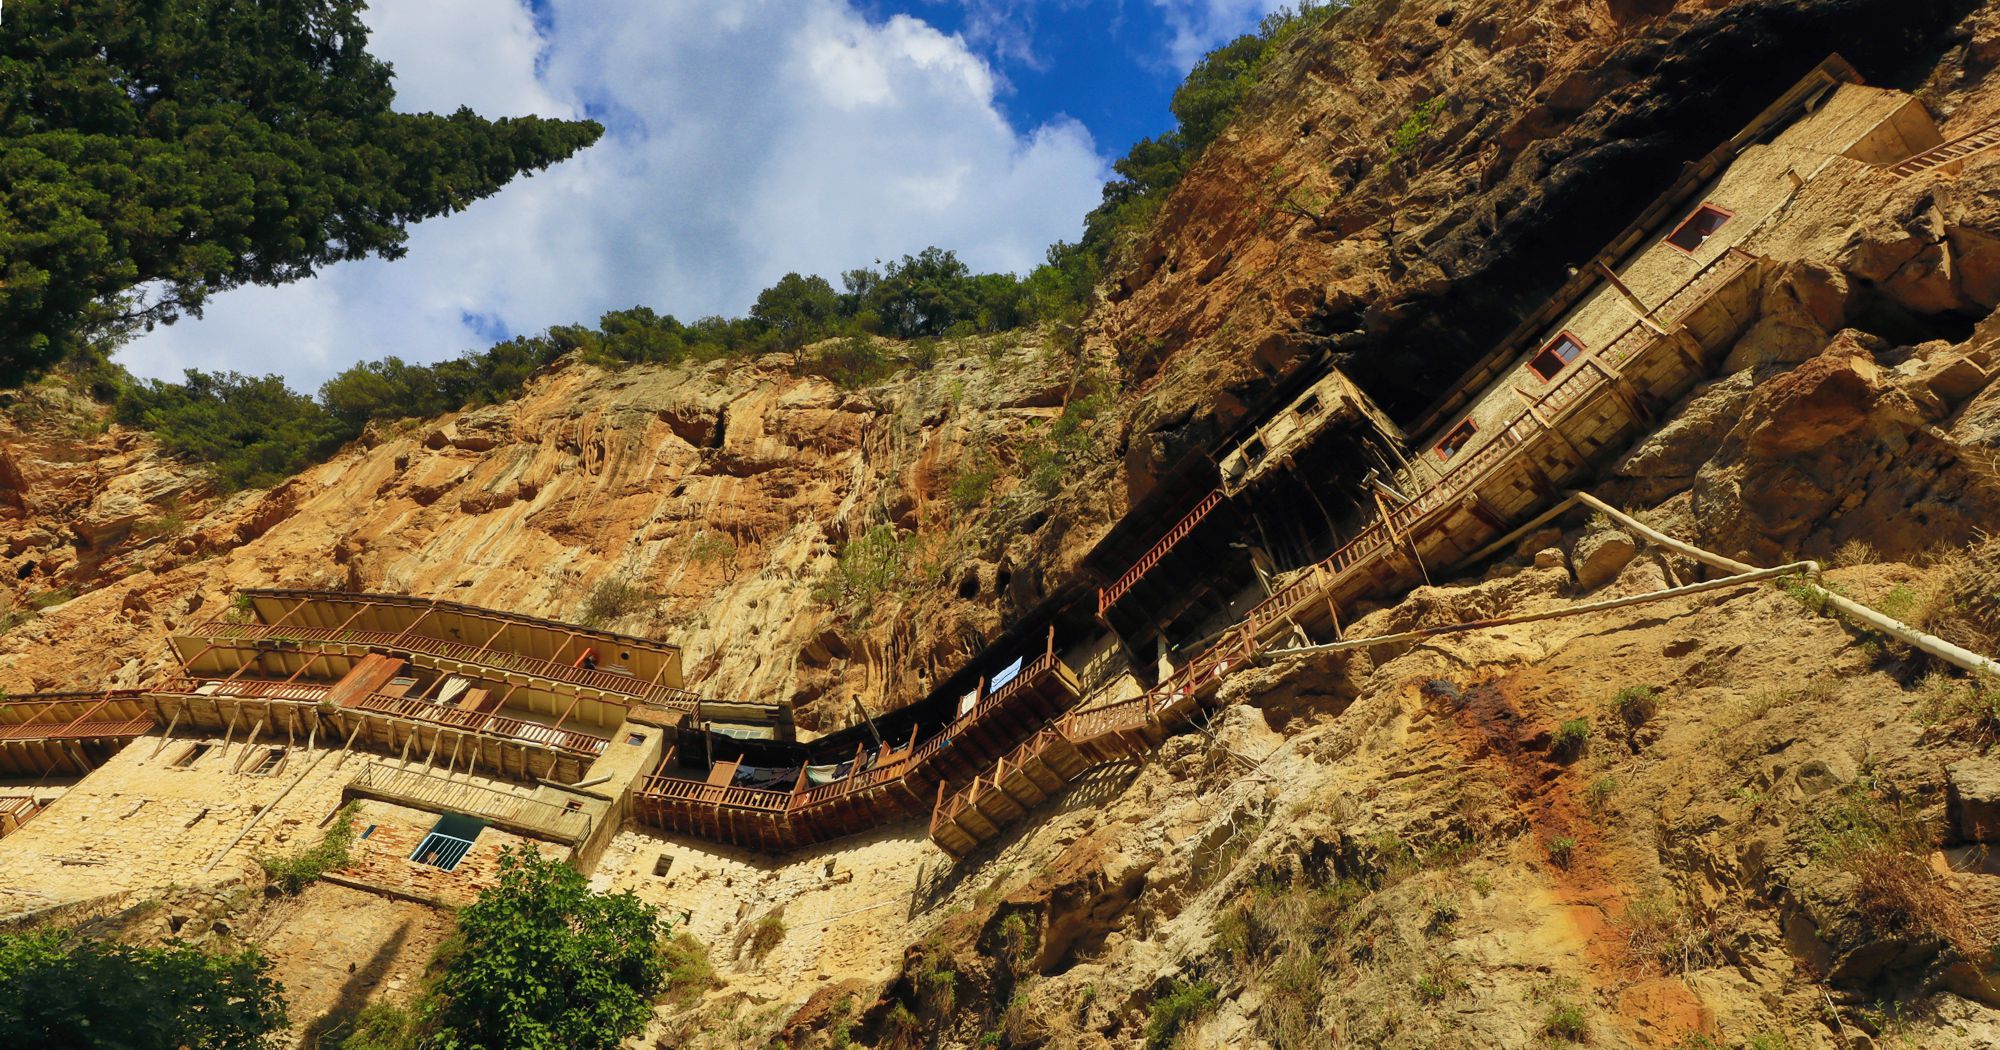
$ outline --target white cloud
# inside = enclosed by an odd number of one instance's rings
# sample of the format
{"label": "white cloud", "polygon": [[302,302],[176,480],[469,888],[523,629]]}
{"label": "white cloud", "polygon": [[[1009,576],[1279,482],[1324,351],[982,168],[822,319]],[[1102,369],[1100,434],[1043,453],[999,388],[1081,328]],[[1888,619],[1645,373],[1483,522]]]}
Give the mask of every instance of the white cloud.
{"label": "white cloud", "polygon": [[1254,29],[1264,16],[1283,7],[1298,7],[1297,0],[1150,0],[1172,35],[1168,43],[1168,59],[1175,70],[1189,70],[1208,51]]}
{"label": "white cloud", "polygon": [[428,362],[484,345],[492,323],[525,333],[641,303],[687,318],[744,312],[757,291],[788,271],[825,274],[936,245],[955,249],[975,269],[1026,271],[1054,239],[1074,238],[1097,195],[1106,165],[1085,128],[1068,120],[1018,132],[995,109],[996,74],[959,39],[908,16],[871,24],[843,0],[551,0],[541,34],[520,0],[381,0],[368,12],[374,51],[397,67],[398,108],[448,111],[464,103],[485,115],[592,115],[610,129],[598,145],[465,211],[412,226],[406,259],[339,264],[312,280],[277,288],[242,288],[215,297],[206,317],[160,330],[131,344],[118,358],[141,375],[174,376],[184,367],[282,373],[306,390],[353,361],[392,354]]}

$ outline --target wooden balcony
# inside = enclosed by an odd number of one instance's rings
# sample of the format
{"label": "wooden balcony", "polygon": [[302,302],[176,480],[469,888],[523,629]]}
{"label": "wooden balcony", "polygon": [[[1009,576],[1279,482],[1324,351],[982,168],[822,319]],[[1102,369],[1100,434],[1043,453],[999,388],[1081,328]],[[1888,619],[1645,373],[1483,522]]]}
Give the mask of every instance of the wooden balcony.
{"label": "wooden balcony", "polygon": [[147,694],[167,728],[223,734],[225,740],[280,739],[375,751],[416,766],[472,771],[506,779],[574,783],[609,744],[606,737],[499,714],[462,709],[413,698],[371,694],[348,706],[336,707],[328,702],[329,685],[245,680],[221,681],[183,678],[164,681]]}
{"label": "wooden balcony", "polygon": [[573,846],[583,843],[593,830],[590,815],[535,798],[518,795],[468,782],[430,775],[377,762],[362,769],[343,789],[344,797],[371,798],[438,814],[453,813],[479,817],[504,830]]}
{"label": "wooden balcony", "polygon": [[[501,680],[534,679],[563,690],[591,692],[606,700],[678,712],[693,712],[703,699],[686,689],[655,684],[608,670],[588,668],[404,632],[234,623],[213,619],[190,630],[186,636],[198,640],[207,649],[240,642],[255,646],[280,646],[358,654],[372,652],[403,655],[439,670],[476,669]],[[193,661],[184,651],[183,661]]]}
{"label": "wooden balcony", "polygon": [[128,742],[153,730],[155,722],[139,690],[112,690],[93,693],[43,693],[11,697],[0,703],[0,776],[64,777],[87,774],[122,749]]}
{"label": "wooden balcony", "polygon": [[1079,684],[1070,670],[1050,651],[1025,667],[1012,682],[977,701],[971,708],[909,751],[887,754],[879,764],[827,784],[807,786],[801,783],[786,791],[715,784],[663,774],[645,778],[634,797],[635,811],[642,821],[672,831],[739,846],[770,851],[789,850],[924,814],[941,786],[970,778],[978,768],[1008,753],[1040,726],[1075,704]]}

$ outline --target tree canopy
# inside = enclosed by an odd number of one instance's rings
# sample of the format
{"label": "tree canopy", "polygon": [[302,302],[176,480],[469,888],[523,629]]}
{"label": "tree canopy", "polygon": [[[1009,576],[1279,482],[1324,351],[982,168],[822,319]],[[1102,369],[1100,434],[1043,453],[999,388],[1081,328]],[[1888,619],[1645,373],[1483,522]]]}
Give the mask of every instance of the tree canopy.
{"label": "tree canopy", "polygon": [[267,974],[271,964],[254,951],[214,955],[187,945],[145,948],[88,940],[60,931],[0,935],[0,1047],[116,1048],[122,1050],[256,1050],[277,1045],[287,1021],[280,985]]}
{"label": "tree canopy", "polygon": [[449,115],[393,113],[390,67],[367,53],[362,0],[288,0],[282,4],[213,0],[16,0],[0,25],[0,386],[17,384],[90,339],[199,313],[209,294],[245,283],[280,284],[339,260],[401,256],[408,223],[462,209],[520,174],[539,170],[594,142],[603,131],[597,123],[525,117],[488,121],[463,108]]}
{"label": "tree canopy", "polygon": [[502,854],[499,880],[458,914],[459,932],[435,985],[434,1033],[426,1044],[444,1050],[612,1050],[643,1028],[651,1013],[651,1000],[665,988],[667,966],[657,943],[669,931],[654,909],[629,892],[605,894],[591,892],[584,877],[565,863],[541,857],[529,848],[509,849]]}

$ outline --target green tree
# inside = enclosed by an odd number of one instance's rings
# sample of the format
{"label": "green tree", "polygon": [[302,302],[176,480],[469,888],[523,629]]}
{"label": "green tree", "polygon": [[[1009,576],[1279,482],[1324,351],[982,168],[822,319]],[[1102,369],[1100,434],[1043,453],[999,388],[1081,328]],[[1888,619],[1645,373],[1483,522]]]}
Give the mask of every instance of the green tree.
{"label": "green tree", "polygon": [[887,265],[877,281],[853,280],[860,271],[849,271],[849,288],[862,286],[861,305],[880,317],[883,333],[905,339],[939,336],[958,330],[993,331],[1012,327],[1019,322],[1019,283],[1009,274],[976,275],[951,251],[932,246]]}
{"label": "green tree", "polygon": [[450,115],[393,113],[390,67],[367,53],[361,0],[290,0],[277,4],[223,0],[16,0],[0,25],[0,385],[15,384],[87,343],[198,312],[211,294],[240,284],[284,284],[339,260],[401,256],[408,223],[462,209],[520,174],[544,168],[597,140],[600,125],[529,117],[488,121],[463,108]]}
{"label": "green tree", "polygon": [[146,948],[87,940],[61,930],[0,935],[0,1047],[116,1048],[120,1050],[252,1050],[278,1046],[287,1020],[281,986],[267,974],[271,963],[252,950],[234,954],[210,954],[188,945]]}
{"label": "green tree", "polygon": [[435,987],[432,1046],[447,1050],[611,1050],[643,1028],[651,1013],[651,1001],[665,986],[666,969],[658,942],[669,930],[654,909],[628,891],[614,895],[590,892],[583,876],[562,862],[543,858],[531,849],[503,851],[498,883],[459,913],[459,933]]}
{"label": "green tree", "polygon": [[226,489],[269,485],[327,457],[350,435],[337,418],[312,399],[289,390],[279,376],[251,377],[232,372],[211,374],[189,369],[182,384],[150,382],[125,388],[117,407],[120,421],[149,429],[171,453],[209,464],[218,483]]}
{"label": "green tree", "polygon": [[786,349],[795,349],[823,335],[841,313],[841,297],[824,278],[818,276],[804,277],[796,273],[788,273],[772,286],[760,292],[750,311],[750,316],[767,325],[778,334],[779,345]]}

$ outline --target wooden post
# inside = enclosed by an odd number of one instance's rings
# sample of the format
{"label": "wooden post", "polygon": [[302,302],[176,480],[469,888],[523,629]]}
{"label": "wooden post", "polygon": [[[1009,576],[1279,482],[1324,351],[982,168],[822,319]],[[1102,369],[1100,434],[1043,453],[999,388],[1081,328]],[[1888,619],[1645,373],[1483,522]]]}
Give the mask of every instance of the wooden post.
{"label": "wooden post", "polygon": [[433,599],[429,607],[424,610],[411,624],[398,633],[389,643],[389,647],[393,648],[437,610],[437,600]]}
{"label": "wooden post", "polygon": [[1639,322],[1658,334],[1665,335],[1665,330],[1652,320],[1653,308],[1649,308],[1645,304],[1601,258],[1592,263],[1620,295],[1624,304],[1631,308],[1637,317]]}
{"label": "wooden post", "polygon": [[232,772],[239,772],[243,763],[253,748],[258,737],[265,723],[264,718],[259,718],[245,742],[243,749],[239,751],[238,757],[232,768]]}
{"label": "wooden post", "polygon": [[182,705],[177,707],[167,726],[149,759],[157,758],[169,740],[186,706]]}

